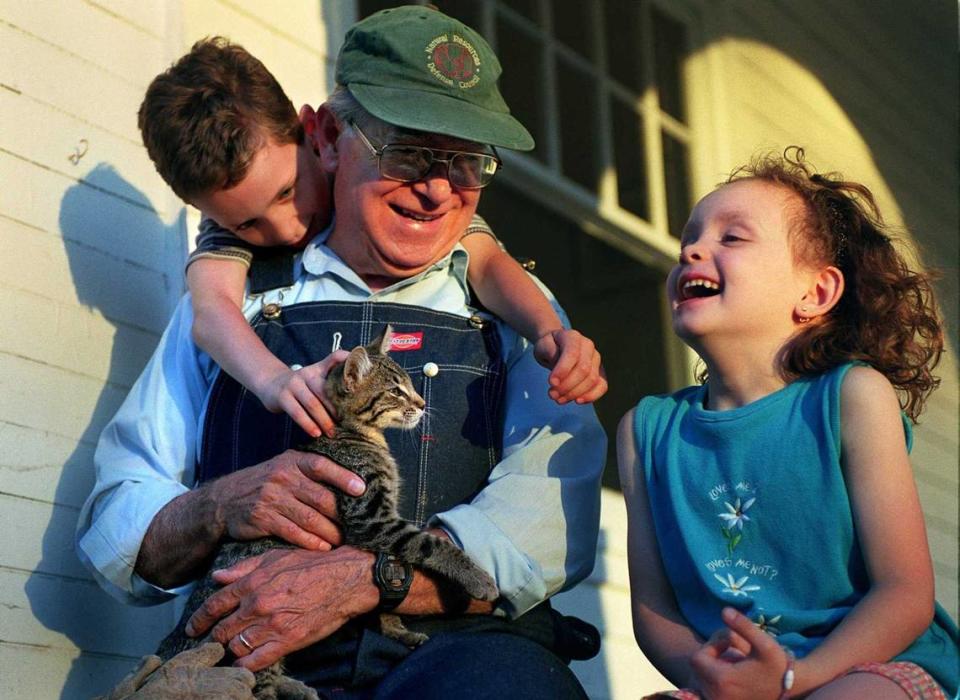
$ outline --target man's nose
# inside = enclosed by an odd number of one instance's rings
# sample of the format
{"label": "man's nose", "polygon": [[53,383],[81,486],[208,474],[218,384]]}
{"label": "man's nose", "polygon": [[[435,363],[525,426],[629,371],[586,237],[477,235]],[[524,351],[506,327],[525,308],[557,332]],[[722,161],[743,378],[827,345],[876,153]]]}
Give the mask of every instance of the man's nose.
{"label": "man's nose", "polygon": [[444,201],[450,197],[454,189],[448,178],[448,172],[447,163],[442,161],[435,161],[427,174],[422,178],[413,184],[415,191],[427,197],[432,201],[436,203]]}

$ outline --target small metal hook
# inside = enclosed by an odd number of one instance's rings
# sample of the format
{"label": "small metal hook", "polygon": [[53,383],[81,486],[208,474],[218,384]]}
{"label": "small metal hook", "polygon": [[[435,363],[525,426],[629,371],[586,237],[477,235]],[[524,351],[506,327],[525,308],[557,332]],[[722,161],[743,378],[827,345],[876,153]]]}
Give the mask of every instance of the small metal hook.
{"label": "small metal hook", "polygon": [[77,147],[75,147],[75,152],[67,157],[74,165],[78,165],[80,160],[88,153],[89,143],[86,138],[81,138]]}

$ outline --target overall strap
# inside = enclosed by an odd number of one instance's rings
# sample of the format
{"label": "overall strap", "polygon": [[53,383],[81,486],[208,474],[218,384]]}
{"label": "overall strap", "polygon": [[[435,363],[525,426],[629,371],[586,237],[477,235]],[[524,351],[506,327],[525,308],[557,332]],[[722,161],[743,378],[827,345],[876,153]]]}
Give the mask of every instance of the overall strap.
{"label": "overall strap", "polygon": [[273,289],[289,287],[294,283],[294,267],[293,263],[295,252],[289,248],[276,246],[267,248],[255,248],[249,271],[249,294],[260,294]]}

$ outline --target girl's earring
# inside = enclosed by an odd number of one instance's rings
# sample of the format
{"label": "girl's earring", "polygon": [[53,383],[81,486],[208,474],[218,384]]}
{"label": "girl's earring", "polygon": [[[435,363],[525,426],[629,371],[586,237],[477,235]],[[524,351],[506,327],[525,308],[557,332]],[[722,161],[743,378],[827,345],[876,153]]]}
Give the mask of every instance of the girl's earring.
{"label": "girl's earring", "polygon": [[[799,319],[798,319],[801,324],[807,323],[810,321],[810,317],[799,315]],[[800,306],[800,314],[806,314],[809,309],[805,306]]]}

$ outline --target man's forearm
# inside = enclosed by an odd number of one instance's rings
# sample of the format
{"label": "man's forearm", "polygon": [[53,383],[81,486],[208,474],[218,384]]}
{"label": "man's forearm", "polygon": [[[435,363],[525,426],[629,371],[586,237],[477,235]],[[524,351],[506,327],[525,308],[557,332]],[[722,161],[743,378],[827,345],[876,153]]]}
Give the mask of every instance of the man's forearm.
{"label": "man's forearm", "polygon": [[134,570],[142,579],[162,588],[174,588],[198,577],[209,563],[223,534],[223,525],[218,522],[216,507],[210,496],[209,489],[202,487],[183,494],[166,504],[153,519],[143,539]]}

